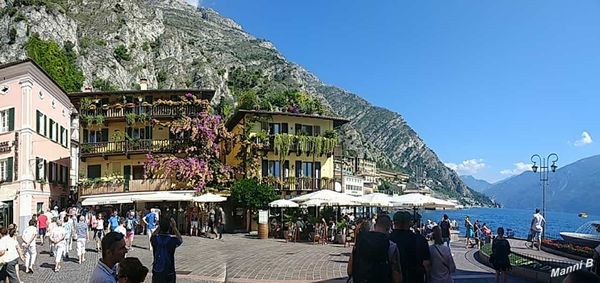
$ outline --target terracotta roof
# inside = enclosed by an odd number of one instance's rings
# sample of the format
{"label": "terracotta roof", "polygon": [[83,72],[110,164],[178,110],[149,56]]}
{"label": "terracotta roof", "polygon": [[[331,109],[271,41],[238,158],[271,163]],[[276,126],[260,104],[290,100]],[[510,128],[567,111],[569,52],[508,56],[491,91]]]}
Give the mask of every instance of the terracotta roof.
{"label": "terracotta roof", "polygon": [[343,118],[338,117],[328,116],[309,114],[296,113],[284,112],[276,112],[264,110],[254,110],[238,109],[233,115],[226,123],[226,127],[231,130],[237,125],[246,114],[265,115],[278,115],[298,117],[319,119],[330,120],[334,122],[334,128],[342,125],[349,122],[350,120]]}

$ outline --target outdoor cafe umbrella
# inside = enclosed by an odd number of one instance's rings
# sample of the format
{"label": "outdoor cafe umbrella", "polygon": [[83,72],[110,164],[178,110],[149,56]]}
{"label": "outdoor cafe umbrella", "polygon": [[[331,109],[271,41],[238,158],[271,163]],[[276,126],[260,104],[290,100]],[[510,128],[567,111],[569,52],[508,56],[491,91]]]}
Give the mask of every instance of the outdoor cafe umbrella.
{"label": "outdoor cafe umbrella", "polygon": [[431,208],[454,208],[455,204],[447,201],[429,196],[416,193],[407,194],[393,197],[390,199],[394,206],[410,207],[414,208],[418,207]]}
{"label": "outdoor cafe umbrella", "polygon": [[283,222],[283,208],[286,207],[296,207],[300,206],[296,203],[290,200],[284,199],[280,199],[270,202],[269,205],[271,207],[280,207],[281,209],[281,222]]}
{"label": "outdoor cafe umbrella", "polygon": [[360,198],[362,201],[363,205],[367,206],[376,207],[388,207],[392,206],[391,199],[393,199],[389,195],[382,193],[371,193],[373,194],[369,194],[361,196]]}
{"label": "outdoor cafe umbrella", "polygon": [[193,197],[192,200],[192,201],[196,202],[205,203],[222,202],[227,200],[227,198],[210,193],[207,193],[202,195]]}

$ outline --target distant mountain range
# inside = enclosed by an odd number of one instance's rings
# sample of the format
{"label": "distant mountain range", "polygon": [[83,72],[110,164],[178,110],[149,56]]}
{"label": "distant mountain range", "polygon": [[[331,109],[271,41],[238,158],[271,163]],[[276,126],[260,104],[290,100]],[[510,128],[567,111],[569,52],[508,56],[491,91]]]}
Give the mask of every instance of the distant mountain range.
{"label": "distant mountain range", "polygon": [[[600,205],[597,204],[600,200],[600,155],[596,155],[575,162],[560,168],[555,173],[549,172],[549,185],[546,192],[546,202],[547,210],[552,211],[556,211],[571,212],[575,213],[584,212],[589,214],[600,215]],[[483,192],[484,193],[507,208],[513,208],[532,209],[537,207],[542,208],[542,189],[539,172],[535,173],[528,171],[519,175],[506,179],[494,184]],[[477,190],[468,181],[463,178],[470,187]]]}
{"label": "distant mountain range", "polygon": [[470,175],[461,175],[460,177],[467,185],[469,187],[474,190],[478,192],[485,193],[486,190],[493,186],[494,185],[484,180],[478,179]]}

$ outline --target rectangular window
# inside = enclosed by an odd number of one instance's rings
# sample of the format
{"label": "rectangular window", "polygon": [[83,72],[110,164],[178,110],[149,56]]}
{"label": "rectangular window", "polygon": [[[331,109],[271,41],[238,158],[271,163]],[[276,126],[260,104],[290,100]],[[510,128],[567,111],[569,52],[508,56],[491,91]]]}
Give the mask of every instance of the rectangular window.
{"label": "rectangular window", "polygon": [[1,111],[0,112],[0,133],[4,133],[9,131],[9,111],[7,110],[3,110]]}
{"label": "rectangular window", "polygon": [[36,210],[38,214],[45,212],[43,211],[43,207],[44,203],[42,202],[37,202],[36,206]]}
{"label": "rectangular window", "polygon": [[308,177],[313,177],[313,163],[311,162],[303,162],[302,165],[303,176]]}
{"label": "rectangular window", "polygon": [[96,179],[101,177],[101,165],[88,165],[87,172],[88,179]]}
{"label": "rectangular window", "polygon": [[295,134],[297,135],[312,136],[316,133],[313,132],[313,126],[311,125],[309,125],[295,124]]}
{"label": "rectangular window", "polygon": [[279,134],[281,133],[280,128],[281,127],[279,123],[269,123],[269,133],[272,134]]}
{"label": "rectangular window", "polygon": [[0,180],[7,180],[8,172],[8,163],[6,159],[2,160],[0,160]]}
{"label": "rectangular window", "polygon": [[268,164],[269,171],[268,172],[269,176],[272,176],[280,179],[281,173],[280,161],[269,161]]}
{"label": "rectangular window", "polygon": [[[87,142],[91,143],[108,142],[108,128],[104,128],[99,131],[95,131],[91,130],[84,131],[84,135],[87,131]],[[84,142],[86,142],[86,140],[84,137]]]}
{"label": "rectangular window", "polygon": [[36,157],[36,180],[46,179],[46,160],[45,160],[42,158]]}
{"label": "rectangular window", "polygon": [[133,180],[137,180],[144,179],[144,167],[141,165],[135,165],[137,166],[132,166],[133,174]]}

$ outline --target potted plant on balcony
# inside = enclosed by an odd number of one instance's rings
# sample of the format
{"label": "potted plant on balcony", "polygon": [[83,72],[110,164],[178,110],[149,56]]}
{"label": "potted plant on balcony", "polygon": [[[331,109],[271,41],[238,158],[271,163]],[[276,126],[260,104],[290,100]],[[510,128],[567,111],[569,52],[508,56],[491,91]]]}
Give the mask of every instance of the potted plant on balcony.
{"label": "potted plant on balcony", "polygon": [[103,104],[102,107],[103,110],[107,110],[111,107],[107,104]]}
{"label": "potted plant on balcony", "polygon": [[94,104],[90,104],[92,105],[89,105],[88,109],[94,111],[92,110],[96,110],[96,105]]}
{"label": "potted plant on balcony", "polygon": [[144,107],[149,107],[153,105],[149,103],[150,102],[145,101],[143,102],[142,103],[143,108]]}
{"label": "potted plant on balcony", "polygon": [[137,120],[140,122],[142,122],[142,123],[147,121],[149,117],[148,116],[146,113],[141,113],[141,114],[137,116]]}
{"label": "potted plant on balcony", "polygon": [[135,103],[131,102],[127,102],[126,105],[127,108],[134,108],[135,107]]}
{"label": "potted plant on balcony", "polygon": [[80,109],[85,110],[89,109],[89,108],[91,104],[91,100],[89,98],[85,97],[83,97],[80,101]]}
{"label": "potted plant on balcony", "polygon": [[86,121],[87,125],[91,127],[93,124],[95,120],[95,116],[89,115],[85,117],[86,119]]}
{"label": "potted plant on balcony", "polygon": [[299,178],[301,179],[300,180],[302,185],[301,184],[301,189],[309,190],[313,189],[312,182],[311,184],[312,177],[308,176],[303,176]]}
{"label": "potted plant on balcony", "polygon": [[45,187],[44,186],[47,182],[45,178],[42,178],[37,180],[40,185],[41,188]]}
{"label": "potted plant on balcony", "polygon": [[103,124],[105,120],[105,116],[101,115],[96,115],[95,117],[95,121],[97,125],[101,125]]}
{"label": "potted plant on balcony", "polygon": [[131,125],[135,124],[137,119],[137,115],[134,113],[128,113],[126,114],[125,115],[125,116],[127,123]]}
{"label": "potted plant on balcony", "polygon": [[118,102],[114,104],[113,103],[113,108],[118,110],[122,108],[122,104]]}
{"label": "potted plant on balcony", "polygon": [[85,143],[81,145],[81,153],[88,153],[92,150],[92,146],[89,144]]}

